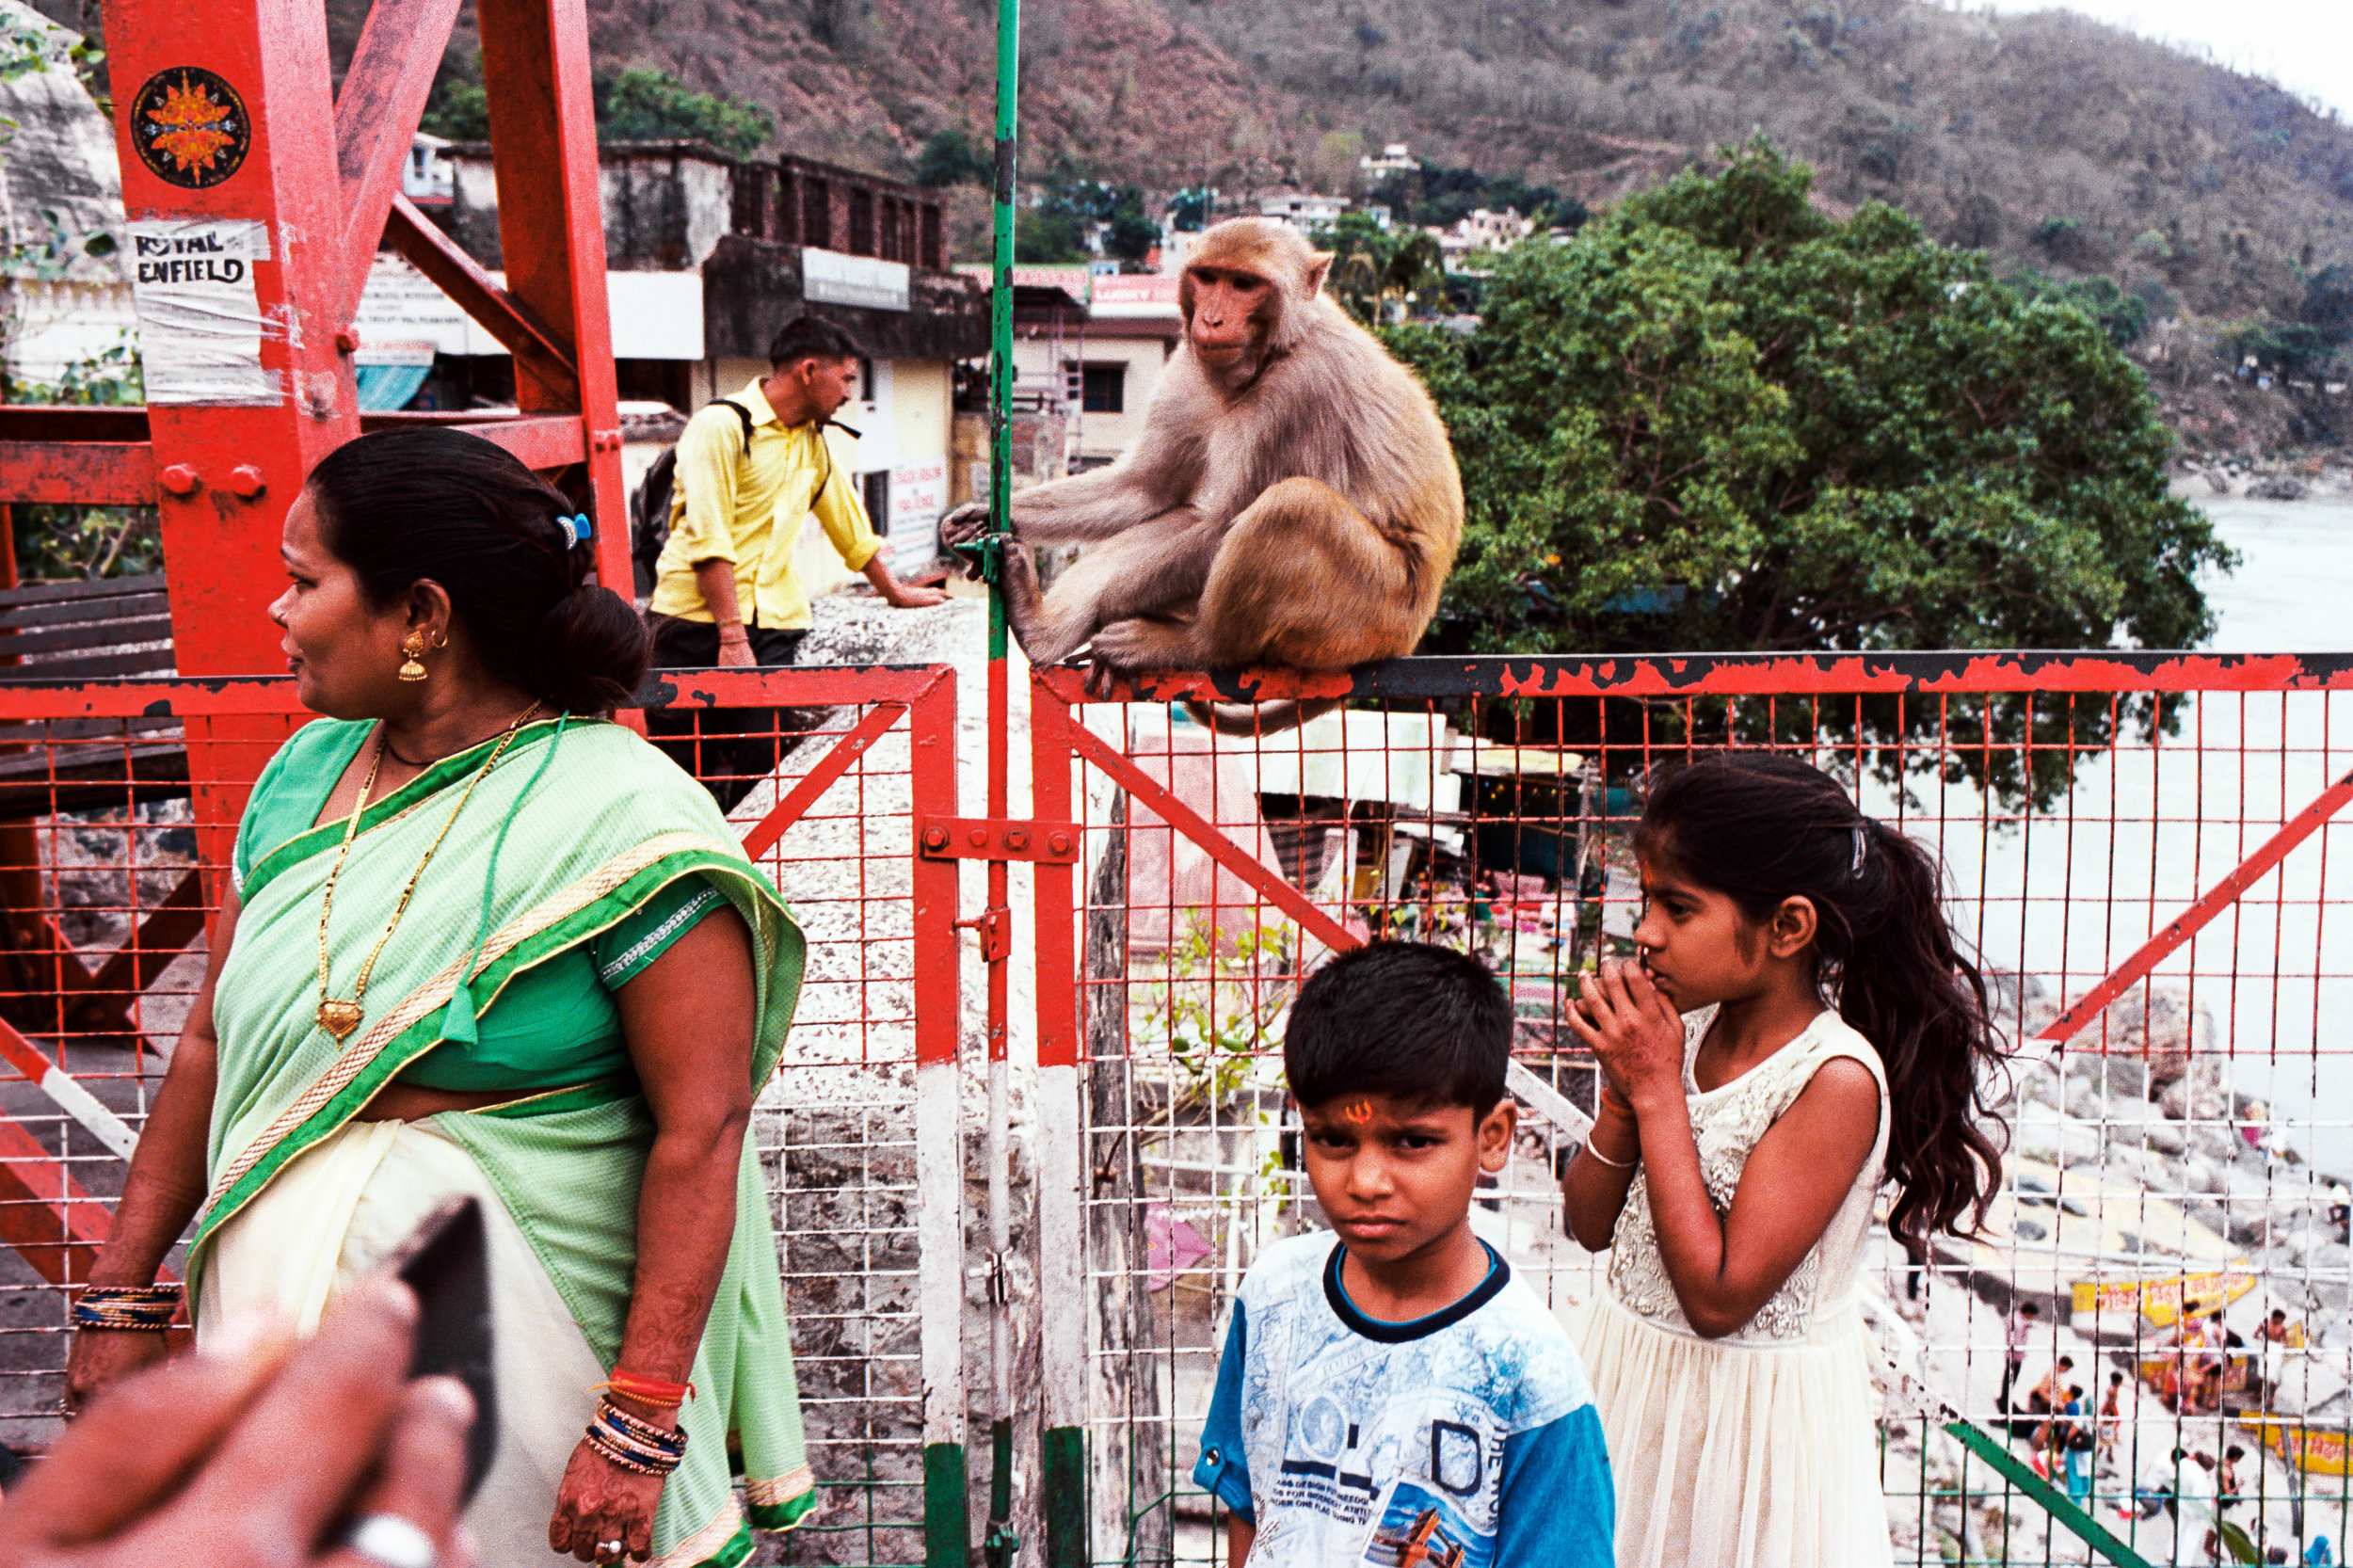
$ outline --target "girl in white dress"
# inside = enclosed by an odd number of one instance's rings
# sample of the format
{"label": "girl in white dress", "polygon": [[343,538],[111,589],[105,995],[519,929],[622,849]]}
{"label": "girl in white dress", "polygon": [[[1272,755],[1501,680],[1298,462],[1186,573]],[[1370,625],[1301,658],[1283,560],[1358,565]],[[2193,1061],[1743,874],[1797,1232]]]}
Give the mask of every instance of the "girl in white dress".
{"label": "girl in white dress", "polygon": [[1917,1261],[1932,1230],[1979,1223],[1999,1172],[1997,1150],[1978,1126],[1977,1066],[1997,1052],[1978,971],[1959,953],[1939,905],[1937,867],[1916,843],[1864,816],[1833,778],[1795,759],[1750,753],[1710,755],[1655,782],[1636,840],[1646,909],[1635,935],[1642,961],[1604,961],[1569,1020],[1597,1056],[1607,1078],[1594,1128],[1563,1176],[1566,1220],[1582,1245],[1609,1251],[1607,1286],[1591,1304],[1579,1338],[1604,1426],[1618,1503],[1616,1551],[1620,1568],[1851,1568],[1890,1562],[1887,1512],[1879,1484],[1870,1345],[1857,1306],[1858,1277],[1878,1189],[1894,1185],[1889,1227]]}

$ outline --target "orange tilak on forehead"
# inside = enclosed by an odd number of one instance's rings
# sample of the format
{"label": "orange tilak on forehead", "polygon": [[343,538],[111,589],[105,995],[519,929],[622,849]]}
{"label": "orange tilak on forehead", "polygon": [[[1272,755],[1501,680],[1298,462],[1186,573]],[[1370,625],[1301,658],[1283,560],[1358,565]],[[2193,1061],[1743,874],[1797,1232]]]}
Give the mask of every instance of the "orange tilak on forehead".
{"label": "orange tilak on forehead", "polygon": [[1345,1107],[1343,1113],[1349,1121],[1361,1125],[1371,1120],[1374,1113],[1374,1109],[1369,1099],[1359,1099]]}

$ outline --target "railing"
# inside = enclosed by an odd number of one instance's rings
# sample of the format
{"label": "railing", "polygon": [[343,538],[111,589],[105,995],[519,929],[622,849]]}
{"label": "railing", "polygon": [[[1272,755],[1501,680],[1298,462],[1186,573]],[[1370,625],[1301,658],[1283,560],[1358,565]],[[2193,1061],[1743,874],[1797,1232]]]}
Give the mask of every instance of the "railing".
{"label": "railing", "polygon": [[[747,789],[731,815],[754,858],[786,894],[809,940],[806,978],[783,1067],[757,1103],[754,1131],[768,1180],[790,1307],[811,1461],[825,1493],[802,1549],[839,1563],[923,1562],[927,1447],[962,1441],[960,1173],[954,1122],[919,1137],[919,1080],[945,1073],[951,1118],[959,1024],[954,869],[917,858],[915,817],[955,812],[953,672],[924,668],[672,674],[656,693],[689,728],[680,752],[705,778]],[[136,1138],[202,973],[206,934],[248,783],[286,734],[306,719],[287,680],[127,680],[56,687],[0,682],[0,1441],[31,1451],[54,1438],[71,1290],[86,1274]],[[701,732],[763,727],[774,756],[744,780],[744,743]]]}
{"label": "railing", "polygon": [[[2353,793],[2353,659],[2009,654],[1812,658],[1404,660],[1340,680],[1171,678],[1097,703],[1070,670],[1041,671],[1031,691],[1035,816],[1079,835],[1075,864],[1038,869],[1041,1300],[1047,1427],[1083,1430],[1086,1517],[1069,1521],[1064,1561],[1222,1562],[1224,1531],[1189,1477],[1234,1288],[1262,1244],[1318,1222],[1289,1134],[1278,1061],[1283,1009],[1323,953],[1379,934],[1417,936],[1481,952],[1507,980],[1519,1016],[1521,1062],[1577,1107],[1591,1108],[1595,1069],[1560,1021],[1580,968],[1626,946],[1639,904],[1630,841],[1646,769],[1714,746],[1769,747],[1810,760],[1848,782],[1866,809],[1942,856],[1951,921],[1986,966],[2016,1057],[1995,1097],[2011,1141],[1989,1236],[1943,1243],[1917,1274],[1881,1231],[1865,1270],[1875,1335],[1889,1358],[1881,1474],[1899,1562],[2207,1561],[2196,1454],[2233,1465],[2217,1547],[2306,1549],[2345,1538],[2353,1342],[2346,1208],[2353,1196],[2353,913],[2337,810]],[[1604,1264],[1563,1233],[1554,1171],[1575,1141],[1533,1114],[1510,1169],[1473,1220],[1574,1322]],[[1171,699],[1263,700],[1294,694],[1355,701],[1294,731],[1235,738],[1193,725]],[[2087,1397],[2076,1504],[2068,1499],[2067,1450],[2027,1401],[2064,1354]],[[2006,1313],[2031,1301],[2041,1309],[2015,1376],[2006,1380]],[[2097,1417],[2114,1372],[2123,1415]],[[2276,1306],[2285,1344],[2258,1336]]]}

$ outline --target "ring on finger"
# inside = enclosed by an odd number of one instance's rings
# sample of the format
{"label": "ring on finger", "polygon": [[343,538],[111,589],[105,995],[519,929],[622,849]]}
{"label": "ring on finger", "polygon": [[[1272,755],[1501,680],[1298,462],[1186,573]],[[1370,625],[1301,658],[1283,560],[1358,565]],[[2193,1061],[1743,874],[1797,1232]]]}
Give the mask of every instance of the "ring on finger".
{"label": "ring on finger", "polygon": [[609,1561],[617,1559],[625,1544],[619,1540],[614,1540],[596,1543],[596,1554],[599,1561]]}
{"label": "ring on finger", "polygon": [[440,1555],[431,1538],[421,1528],[406,1518],[388,1512],[376,1512],[360,1518],[344,1532],[340,1544],[357,1555],[388,1568],[438,1568]]}

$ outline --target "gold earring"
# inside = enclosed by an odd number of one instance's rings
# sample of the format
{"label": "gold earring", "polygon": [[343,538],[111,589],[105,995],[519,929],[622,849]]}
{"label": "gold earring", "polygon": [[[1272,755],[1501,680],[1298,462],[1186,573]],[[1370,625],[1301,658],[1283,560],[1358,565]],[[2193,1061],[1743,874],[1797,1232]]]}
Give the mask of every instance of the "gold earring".
{"label": "gold earring", "polygon": [[421,656],[427,647],[427,636],[422,629],[412,631],[403,642],[402,650],[408,656],[397,671],[398,680],[407,682],[420,682],[428,679],[428,672],[421,662]]}

